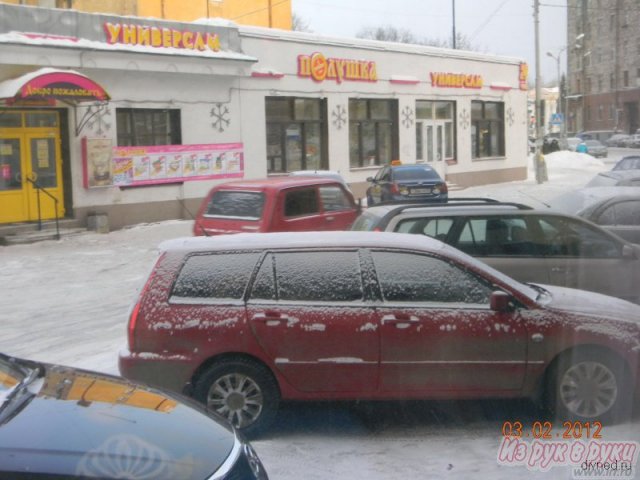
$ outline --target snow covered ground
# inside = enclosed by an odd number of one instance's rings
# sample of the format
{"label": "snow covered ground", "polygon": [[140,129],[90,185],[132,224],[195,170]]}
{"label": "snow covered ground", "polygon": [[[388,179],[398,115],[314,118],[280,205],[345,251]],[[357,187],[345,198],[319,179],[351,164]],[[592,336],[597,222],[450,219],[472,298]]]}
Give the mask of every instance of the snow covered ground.
{"label": "snow covered ground", "polygon": [[[324,404],[290,405],[283,408],[270,436],[253,442],[272,479],[314,479],[487,478],[497,479],[528,478],[573,478],[570,468],[555,467],[547,473],[529,472],[524,466],[508,467],[496,462],[503,420],[519,420],[530,426],[538,414],[527,403],[502,402],[400,402],[368,405]],[[0,248],[0,351],[12,355],[117,374],[117,352],[126,342],[127,313],[137,291],[156,258],[156,247],[162,240],[191,234],[191,221],[170,221],[141,225],[105,234],[88,233],[62,240]],[[542,207],[548,199],[584,184],[596,173],[610,168],[615,156],[605,163],[580,153],[560,152],[546,156],[550,181],[538,186],[531,171],[527,181],[478,187],[452,192],[451,196],[486,196]],[[636,419],[630,424],[604,428],[604,439],[614,441],[630,440],[640,441],[640,421]]]}

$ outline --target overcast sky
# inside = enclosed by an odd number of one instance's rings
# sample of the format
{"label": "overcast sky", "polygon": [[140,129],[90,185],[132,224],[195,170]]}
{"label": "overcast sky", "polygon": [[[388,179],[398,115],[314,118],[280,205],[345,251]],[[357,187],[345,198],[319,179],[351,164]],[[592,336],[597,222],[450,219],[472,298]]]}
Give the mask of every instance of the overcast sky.
{"label": "overcast sky", "polygon": [[[308,23],[313,32],[332,36],[353,37],[364,27],[391,25],[399,29],[408,29],[417,36],[450,40],[452,33],[452,0],[292,0],[292,11]],[[465,34],[480,51],[522,58],[530,65],[530,81],[535,81],[535,55],[533,9],[533,0],[455,0],[456,18],[456,31]],[[543,4],[556,6],[540,6],[541,70],[544,81],[554,81],[557,76],[557,64],[555,60],[547,56],[545,52],[550,51],[555,55],[566,45],[566,0],[545,0]],[[566,71],[566,57],[563,51],[561,59],[561,70]]]}

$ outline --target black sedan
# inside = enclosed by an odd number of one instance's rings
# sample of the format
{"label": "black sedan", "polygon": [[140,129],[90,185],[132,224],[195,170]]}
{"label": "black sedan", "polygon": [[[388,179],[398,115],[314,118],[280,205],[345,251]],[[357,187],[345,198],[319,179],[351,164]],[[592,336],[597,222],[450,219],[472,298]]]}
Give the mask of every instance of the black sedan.
{"label": "black sedan", "polygon": [[448,197],[448,188],[446,183],[431,166],[424,164],[393,164],[382,167],[374,177],[366,178],[370,185],[367,190],[367,205],[370,206],[384,202],[403,201],[433,201],[446,202]]}
{"label": "black sedan", "polygon": [[22,479],[43,478],[79,478],[228,479],[268,479],[264,468],[250,445],[242,440],[227,423],[184,398],[166,393],[119,378],[82,370],[19,359],[0,354],[0,478]]}

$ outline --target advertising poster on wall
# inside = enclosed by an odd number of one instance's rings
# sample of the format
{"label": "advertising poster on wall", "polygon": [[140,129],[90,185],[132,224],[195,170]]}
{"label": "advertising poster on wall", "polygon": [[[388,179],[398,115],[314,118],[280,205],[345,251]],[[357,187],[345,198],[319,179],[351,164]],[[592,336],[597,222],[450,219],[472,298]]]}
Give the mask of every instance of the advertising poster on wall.
{"label": "advertising poster on wall", "polygon": [[132,182],[145,181],[149,179],[150,159],[148,156],[132,156],[133,166],[133,173]]}
{"label": "advertising poster on wall", "polygon": [[158,155],[152,157],[151,161],[151,165],[150,178],[153,179],[166,179],[166,155]]}
{"label": "advertising poster on wall", "polygon": [[133,164],[132,159],[128,158],[118,158],[113,160],[113,184],[130,183],[133,177]]}
{"label": "advertising poster on wall", "polygon": [[182,182],[184,181],[217,178],[240,178],[244,176],[243,143],[217,144],[113,147],[109,139],[85,139],[84,160],[85,166],[86,188],[98,186],[135,186]]}
{"label": "advertising poster on wall", "polygon": [[112,140],[105,138],[84,138],[82,143],[83,161],[83,181],[85,188],[103,187],[113,185],[112,162]]}
{"label": "advertising poster on wall", "polygon": [[193,153],[188,154],[182,155],[183,160],[182,165],[182,170],[183,168],[182,175],[185,177],[189,177],[197,175],[197,167],[198,161],[197,154]]}
{"label": "advertising poster on wall", "polygon": [[183,159],[181,154],[176,154],[169,156],[167,163],[167,178],[177,178],[182,177],[182,167]]}

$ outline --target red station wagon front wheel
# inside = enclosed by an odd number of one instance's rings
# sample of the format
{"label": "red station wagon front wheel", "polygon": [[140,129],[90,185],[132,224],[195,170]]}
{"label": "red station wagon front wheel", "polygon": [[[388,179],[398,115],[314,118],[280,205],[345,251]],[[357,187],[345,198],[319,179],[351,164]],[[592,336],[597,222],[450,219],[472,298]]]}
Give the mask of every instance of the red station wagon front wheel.
{"label": "red station wagon front wheel", "polygon": [[209,410],[213,411],[225,418],[238,429],[248,436],[264,431],[275,418],[279,404],[280,396],[277,384],[270,371],[259,363],[243,358],[222,360],[209,367],[197,381],[194,391],[194,398],[207,406]]}
{"label": "red station wagon front wheel", "polygon": [[576,351],[564,355],[559,359],[550,377],[548,407],[559,418],[566,420],[599,421],[616,422],[627,419],[630,414],[630,404],[629,399],[632,395],[628,391],[630,380],[623,360],[616,356],[605,352],[594,352]]}

